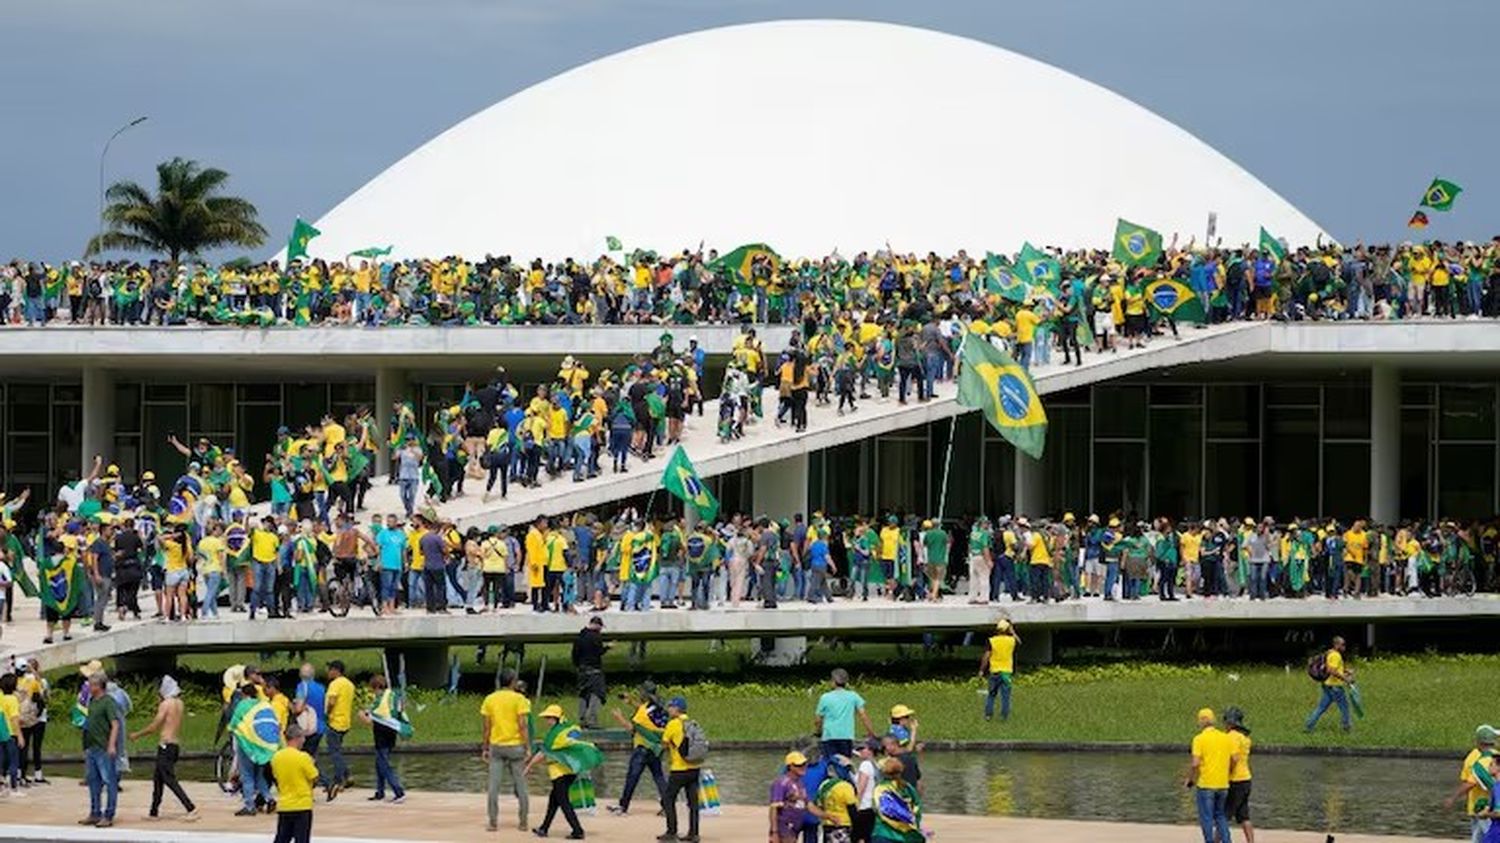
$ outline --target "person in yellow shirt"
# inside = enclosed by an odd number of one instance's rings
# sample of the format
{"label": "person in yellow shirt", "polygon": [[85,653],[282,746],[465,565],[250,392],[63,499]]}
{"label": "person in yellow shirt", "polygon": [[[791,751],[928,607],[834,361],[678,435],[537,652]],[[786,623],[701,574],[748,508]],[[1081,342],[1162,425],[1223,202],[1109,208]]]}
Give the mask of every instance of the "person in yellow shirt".
{"label": "person in yellow shirt", "polygon": [[895,569],[896,561],[903,535],[896,516],[892,515],[887,518],[886,525],[880,530],[879,537],[881,576],[887,598],[893,598],[896,587]]}
{"label": "person in yellow shirt", "polygon": [[532,738],[529,728],[531,705],[527,697],[515,690],[517,675],[515,670],[508,668],[502,670],[498,678],[498,689],[487,696],[481,704],[480,711],[482,723],[481,754],[488,766],[487,805],[489,831],[498,830],[499,792],[503,775],[509,774],[518,806],[518,828],[526,830],[529,804],[523,770]]}
{"label": "person in yellow shirt", "polygon": [[547,837],[552,821],[560,810],[570,829],[569,839],[583,839],[585,835],[569,796],[569,790],[576,777],[574,770],[551,757],[549,751],[560,750],[577,741],[564,729],[556,729],[554,734],[554,727],[564,723],[566,719],[560,706],[554,704],[549,706],[540,713],[539,729],[547,730],[541,742],[549,745],[541,746],[523,768],[523,777],[537,763],[546,760],[548,777],[551,785],[546,813],[542,824],[533,830],[533,834],[539,837]]}
{"label": "person in yellow shirt", "polygon": [[667,790],[662,800],[666,821],[665,839],[677,838],[678,826],[676,801],[678,793],[684,793],[687,804],[689,821],[688,838],[696,840],[699,835],[699,811],[698,788],[701,764],[688,761],[683,754],[686,737],[684,728],[688,721],[686,700],[678,695],[667,701],[668,720],[662,732],[661,741],[666,750],[668,761]]}
{"label": "person in yellow shirt", "polygon": [[[1476,728],[1475,747],[1466,756],[1460,767],[1457,788],[1443,803],[1451,811],[1459,797],[1465,799],[1465,812],[1470,820],[1472,840],[1482,840],[1493,820],[1480,816],[1481,806],[1489,803],[1490,791],[1482,782],[1480,773],[1487,772],[1486,768],[1492,768],[1496,742],[1500,735],[1494,727],[1486,724]],[[1475,767],[1484,764],[1484,769]]]}
{"label": "person in yellow shirt", "polygon": [[1024,541],[1028,560],[1030,580],[1030,603],[1045,603],[1051,599],[1053,592],[1052,552],[1046,531],[1042,529],[1031,529],[1027,520],[1023,517],[1017,523],[1024,532]]}
{"label": "person in yellow shirt", "polygon": [[1237,707],[1229,707],[1223,715],[1232,752],[1225,812],[1230,822],[1240,825],[1247,841],[1254,841],[1254,829],[1251,821],[1249,804],[1252,778],[1250,759],[1252,744],[1249,730],[1243,722],[1245,713]]}
{"label": "person in yellow shirt", "polygon": [[278,798],[276,803],[277,825],[275,841],[307,841],[311,839],[313,792],[319,773],[311,756],[302,749],[305,738],[300,727],[294,724],[286,730],[286,744],[273,755],[270,764],[271,774],[277,785]]}
{"label": "person in yellow shirt", "polygon": [[1191,742],[1191,765],[1184,784],[1195,790],[1195,798],[1200,828],[1207,843],[1212,843],[1216,834],[1219,841],[1230,841],[1230,835],[1226,808],[1234,748],[1229,735],[1217,728],[1214,711],[1205,707],[1197,713],[1197,721],[1200,731]]}
{"label": "person in yellow shirt", "polygon": [[215,520],[210,524],[208,534],[199,541],[196,550],[198,562],[198,572],[203,578],[203,592],[200,600],[199,615],[201,619],[217,618],[219,589],[226,570],[227,546],[223,538],[223,525]]}
{"label": "person in yellow shirt", "polygon": [[1320,684],[1321,695],[1319,703],[1305,723],[1305,731],[1311,734],[1322,715],[1333,705],[1337,705],[1340,712],[1343,731],[1347,733],[1351,728],[1350,711],[1346,688],[1353,678],[1353,669],[1346,666],[1343,655],[1346,649],[1345,640],[1340,636],[1335,636],[1332,640],[1330,648],[1324,655],[1324,663],[1326,670],[1326,677]]}
{"label": "person in yellow shirt", "polygon": [[1370,540],[1365,521],[1357,518],[1348,530],[1343,533],[1344,546],[1343,559],[1345,567],[1345,581],[1342,585],[1346,594],[1352,593],[1357,600],[1361,595],[1365,567],[1367,563]]}
{"label": "person in yellow shirt", "polygon": [[853,811],[858,807],[859,799],[853,784],[847,779],[839,777],[832,777],[828,780],[833,783],[821,786],[815,794],[819,816],[822,820],[825,841],[844,840],[852,840],[852,823]]}
{"label": "person in yellow shirt", "polygon": [[544,579],[546,598],[555,612],[562,612],[565,608],[563,604],[563,590],[564,576],[568,567],[566,552],[568,546],[567,533],[560,529],[554,528],[548,531],[545,537],[547,553],[547,563]]}
{"label": "person in yellow shirt", "polygon": [[[1179,543],[1181,559],[1186,569],[1184,580],[1186,597],[1193,597],[1193,587],[1200,574],[1201,549],[1205,531],[1198,527],[1189,527],[1182,530],[1179,534]],[[1281,558],[1286,558],[1284,553]]]}
{"label": "person in yellow shirt", "polygon": [[193,548],[184,525],[175,525],[171,530],[162,534],[159,543],[163,555],[164,585],[166,592],[166,612],[170,622],[186,618],[189,604],[188,591],[192,575],[188,565]]}
{"label": "person in yellow shirt", "polygon": [[988,646],[981,656],[980,677],[989,683],[984,706],[984,716],[987,721],[993,718],[995,698],[999,695],[1001,702],[1001,721],[1008,720],[1011,709],[1012,682],[1015,650],[1021,639],[1009,620],[998,621],[996,634],[988,640]]}
{"label": "person in yellow shirt", "polygon": [[497,527],[492,525],[479,543],[480,547],[483,603],[487,609],[511,608],[514,602],[513,585],[508,543]]}
{"label": "person in yellow shirt", "polygon": [[329,679],[325,697],[326,739],[332,771],[328,782],[328,800],[332,801],[347,784],[349,777],[348,766],[343,753],[343,743],[353,721],[355,687],[345,674],[345,666],[341,660],[332,660],[326,665]]}
{"label": "person in yellow shirt", "polygon": [[1033,309],[1035,302],[1029,299],[1015,314],[1016,331],[1015,335],[1016,349],[1016,360],[1023,370],[1028,370],[1032,357],[1032,351],[1037,327],[1042,320]]}
{"label": "person in yellow shirt", "polygon": [[611,814],[627,815],[633,794],[643,772],[649,772],[658,792],[658,802],[663,798],[667,788],[661,761],[662,735],[667,722],[666,709],[657,695],[657,687],[654,682],[647,680],[631,695],[637,706],[633,714],[628,720],[617,710],[611,709],[610,713],[621,726],[632,733],[632,752],[624,785],[617,805],[609,808]]}
{"label": "person in yellow shirt", "polygon": [[546,597],[545,590],[549,556],[549,549],[547,541],[548,529],[548,519],[543,516],[538,518],[532,527],[528,530],[525,540],[525,559],[531,607],[534,612],[546,612]]}

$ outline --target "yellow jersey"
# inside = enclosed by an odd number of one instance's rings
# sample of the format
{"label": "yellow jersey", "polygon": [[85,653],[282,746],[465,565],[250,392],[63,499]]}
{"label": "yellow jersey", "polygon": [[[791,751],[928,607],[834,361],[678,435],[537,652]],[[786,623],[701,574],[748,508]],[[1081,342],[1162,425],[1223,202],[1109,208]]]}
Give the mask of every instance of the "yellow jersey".
{"label": "yellow jersey", "polygon": [[1211,726],[1204,728],[1193,740],[1191,746],[1192,757],[1198,761],[1197,777],[1194,783],[1197,788],[1212,790],[1228,788],[1231,759],[1233,748],[1229,735],[1215,727]]}
{"label": "yellow jersey", "polygon": [[527,697],[507,688],[490,693],[483,701],[479,709],[481,716],[488,718],[489,723],[488,742],[495,746],[519,746],[523,744],[520,723],[521,719],[531,712],[531,704]]}
{"label": "yellow jersey", "polygon": [[994,635],[989,640],[989,673],[994,674],[1008,674],[1014,672],[1014,654],[1016,646],[1016,638],[1012,635]]}
{"label": "yellow jersey", "polygon": [[278,792],[277,807],[282,812],[311,811],[313,806],[313,787],[318,778],[318,770],[311,757],[303,750],[291,747],[283,747],[274,754],[270,763],[272,776],[276,783]]}
{"label": "yellow jersey", "polygon": [[669,772],[679,772],[697,769],[702,765],[689,762],[683,758],[680,749],[685,739],[683,726],[687,720],[687,715],[683,714],[669,720],[662,733],[662,743],[666,748],[669,759]]}
{"label": "yellow jersey", "polygon": [[1249,735],[1237,730],[1232,730],[1227,733],[1232,747],[1232,755],[1229,782],[1248,782],[1252,779],[1250,760],[1252,741]]}

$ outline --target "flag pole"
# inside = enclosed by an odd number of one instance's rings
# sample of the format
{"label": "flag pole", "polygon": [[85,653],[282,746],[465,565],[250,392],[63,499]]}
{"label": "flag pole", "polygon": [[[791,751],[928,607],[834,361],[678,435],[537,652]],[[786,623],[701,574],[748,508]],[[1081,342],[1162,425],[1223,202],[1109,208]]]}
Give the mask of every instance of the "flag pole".
{"label": "flag pole", "polygon": [[[941,485],[939,506],[937,516],[940,525],[945,513],[946,500],[956,428],[957,412],[950,417],[949,440],[947,444]],[[962,363],[962,353],[964,345],[968,340],[969,336],[966,329],[959,346],[955,353],[957,360],[954,370],[955,377],[954,382],[956,390]]]}

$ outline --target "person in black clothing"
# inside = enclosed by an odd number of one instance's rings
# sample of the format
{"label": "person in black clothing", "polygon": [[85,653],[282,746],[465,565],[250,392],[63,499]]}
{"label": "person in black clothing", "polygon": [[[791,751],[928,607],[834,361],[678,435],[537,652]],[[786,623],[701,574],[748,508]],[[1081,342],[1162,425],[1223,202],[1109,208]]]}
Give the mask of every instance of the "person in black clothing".
{"label": "person in black clothing", "polygon": [[138,589],[144,574],[144,567],[141,562],[143,543],[133,524],[124,520],[117,526],[113,539],[113,549],[115,568],[116,605],[119,619],[124,620],[128,611],[138,621],[141,616],[138,600]]}
{"label": "person in black clothing", "polygon": [[576,637],[572,647],[571,659],[577,674],[579,705],[579,723],[585,728],[597,728],[600,709],[607,696],[607,687],[601,661],[608,648],[602,637],[603,619],[596,615],[590,618],[587,624]]}
{"label": "person in black clothing", "polygon": [[645,459],[653,458],[654,424],[645,398],[654,390],[654,383],[645,377],[640,377],[630,386],[627,393],[635,420],[637,442],[634,449]]}

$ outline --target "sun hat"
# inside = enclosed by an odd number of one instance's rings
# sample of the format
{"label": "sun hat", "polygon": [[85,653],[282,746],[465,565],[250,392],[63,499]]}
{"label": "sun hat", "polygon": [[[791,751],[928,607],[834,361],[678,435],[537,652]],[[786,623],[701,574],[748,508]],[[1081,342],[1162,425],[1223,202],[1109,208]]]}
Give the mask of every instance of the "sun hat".
{"label": "sun hat", "polygon": [[896,719],[912,716],[916,714],[915,710],[903,704],[897,704],[891,708],[890,717]]}

